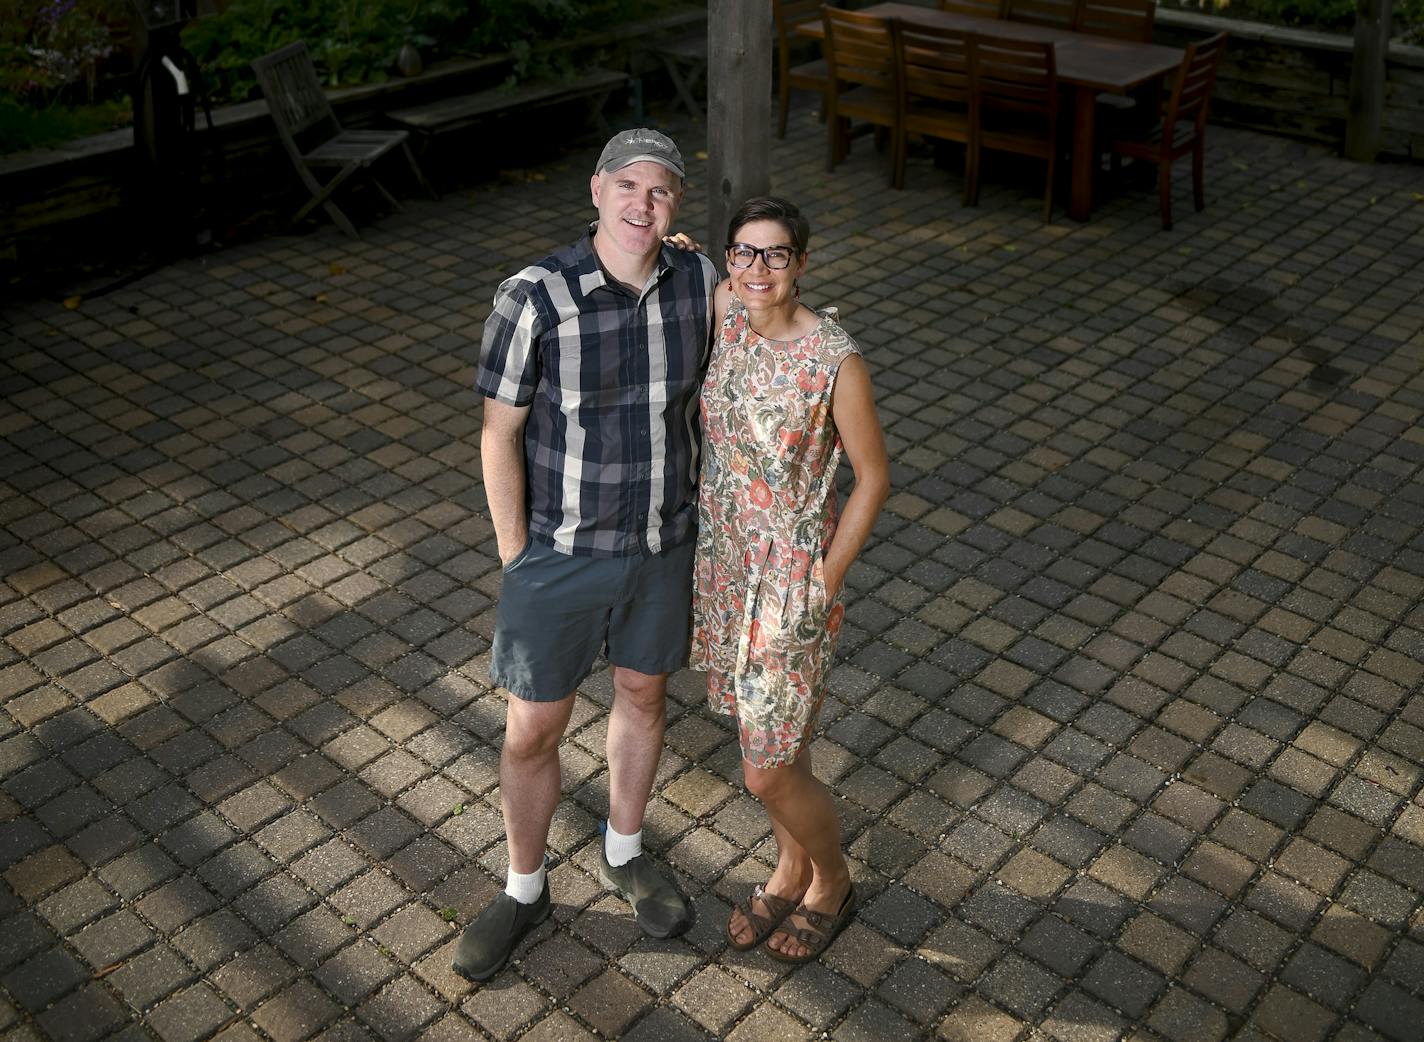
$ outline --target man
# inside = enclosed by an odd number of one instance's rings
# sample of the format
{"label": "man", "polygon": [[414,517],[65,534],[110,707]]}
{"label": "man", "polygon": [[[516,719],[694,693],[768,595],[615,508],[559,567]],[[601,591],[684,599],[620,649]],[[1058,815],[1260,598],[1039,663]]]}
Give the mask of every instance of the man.
{"label": "man", "polygon": [[697,397],[711,332],[708,301],[717,275],[706,257],[663,245],[683,196],[683,162],[675,143],[655,130],[621,131],[606,144],[590,184],[598,217],[588,236],[502,283],[485,327],[476,387],[486,396],[481,446],[484,481],[504,572],[491,659],[491,680],[510,691],[499,774],[510,863],[506,889],[464,930],[453,969],[473,981],[498,973],[522,937],[549,914],[550,899],[544,864],[548,829],[561,794],[558,746],[571,715],[575,691],[603,651],[612,667],[614,699],[608,725],[609,801],[600,879],[628,900],[642,929],[653,937],[674,937],[691,923],[690,906],[642,852],[640,828],[662,748],[667,674],[686,663],[696,511]]}

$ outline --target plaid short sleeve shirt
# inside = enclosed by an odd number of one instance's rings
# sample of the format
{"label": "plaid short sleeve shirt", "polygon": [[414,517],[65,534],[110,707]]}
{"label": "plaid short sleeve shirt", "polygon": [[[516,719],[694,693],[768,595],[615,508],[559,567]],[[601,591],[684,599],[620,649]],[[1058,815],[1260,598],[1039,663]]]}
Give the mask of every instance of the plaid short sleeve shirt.
{"label": "plaid short sleeve shirt", "polygon": [[513,406],[531,407],[525,430],[526,494],[531,536],[569,555],[604,557],[655,553],[690,539],[696,522],[695,488],[698,447],[698,393],[707,358],[710,332],[709,300],[717,275],[707,257],[663,247],[655,273],[639,295],[607,276],[594,251],[590,235],[506,280],[497,290],[493,311],[485,323],[476,387],[483,395]]}

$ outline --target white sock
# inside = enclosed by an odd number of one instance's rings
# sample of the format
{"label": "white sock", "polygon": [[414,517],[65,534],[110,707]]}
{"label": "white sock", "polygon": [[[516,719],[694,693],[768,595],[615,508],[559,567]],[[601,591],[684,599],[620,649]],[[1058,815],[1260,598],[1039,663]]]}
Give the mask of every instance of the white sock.
{"label": "white sock", "polygon": [[605,830],[605,843],[604,856],[611,867],[621,867],[642,853],[642,829],[630,835],[623,835],[615,831],[611,824],[607,824]]}
{"label": "white sock", "polygon": [[507,884],[504,892],[522,904],[533,904],[538,900],[544,888],[546,872],[545,864],[541,864],[535,871],[527,874],[521,874],[509,869],[507,873]]}

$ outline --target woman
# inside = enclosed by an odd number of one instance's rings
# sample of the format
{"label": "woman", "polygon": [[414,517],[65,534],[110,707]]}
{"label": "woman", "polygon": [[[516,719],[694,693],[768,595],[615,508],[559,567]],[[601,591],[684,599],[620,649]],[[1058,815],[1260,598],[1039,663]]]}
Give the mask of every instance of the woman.
{"label": "woman", "polygon": [[[694,600],[693,667],[706,670],[711,708],[737,717],[746,786],[766,807],[778,845],[778,863],[769,880],[733,910],[726,928],[730,945],[743,951],[765,942],[772,958],[800,963],[818,958],[853,914],[854,894],[832,797],[812,773],[808,739],[821,703],[844,610],[839,600],[847,571],[868,536],[888,492],[888,464],[866,364],[830,310],[818,315],[799,302],[798,278],[806,271],[809,224],[794,205],[779,198],[755,198],[745,203],[730,222],[727,255],[730,278],[716,288],[715,313],[723,316],[701,397],[704,438]],[[838,519],[834,474],[843,450],[856,474],[854,489]]]}

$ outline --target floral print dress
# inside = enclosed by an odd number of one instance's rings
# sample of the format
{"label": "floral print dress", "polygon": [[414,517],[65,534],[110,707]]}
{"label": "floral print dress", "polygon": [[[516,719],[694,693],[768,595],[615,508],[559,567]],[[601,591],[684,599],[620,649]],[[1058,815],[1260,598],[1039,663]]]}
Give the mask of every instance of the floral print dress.
{"label": "floral print dress", "polygon": [[758,768],[793,763],[819,709],[844,611],[841,603],[827,603],[822,557],[834,536],[838,515],[834,476],[843,449],[831,415],[831,395],[841,361],[860,350],[827,310],[811,333],[792,341],[768,341],[752,330],[744,304],[734,296],[722,323],[702,392],[703,445],[693,603],[692,667],[709,674],[709,702],[714,711],[737,716],[743,757]]}

